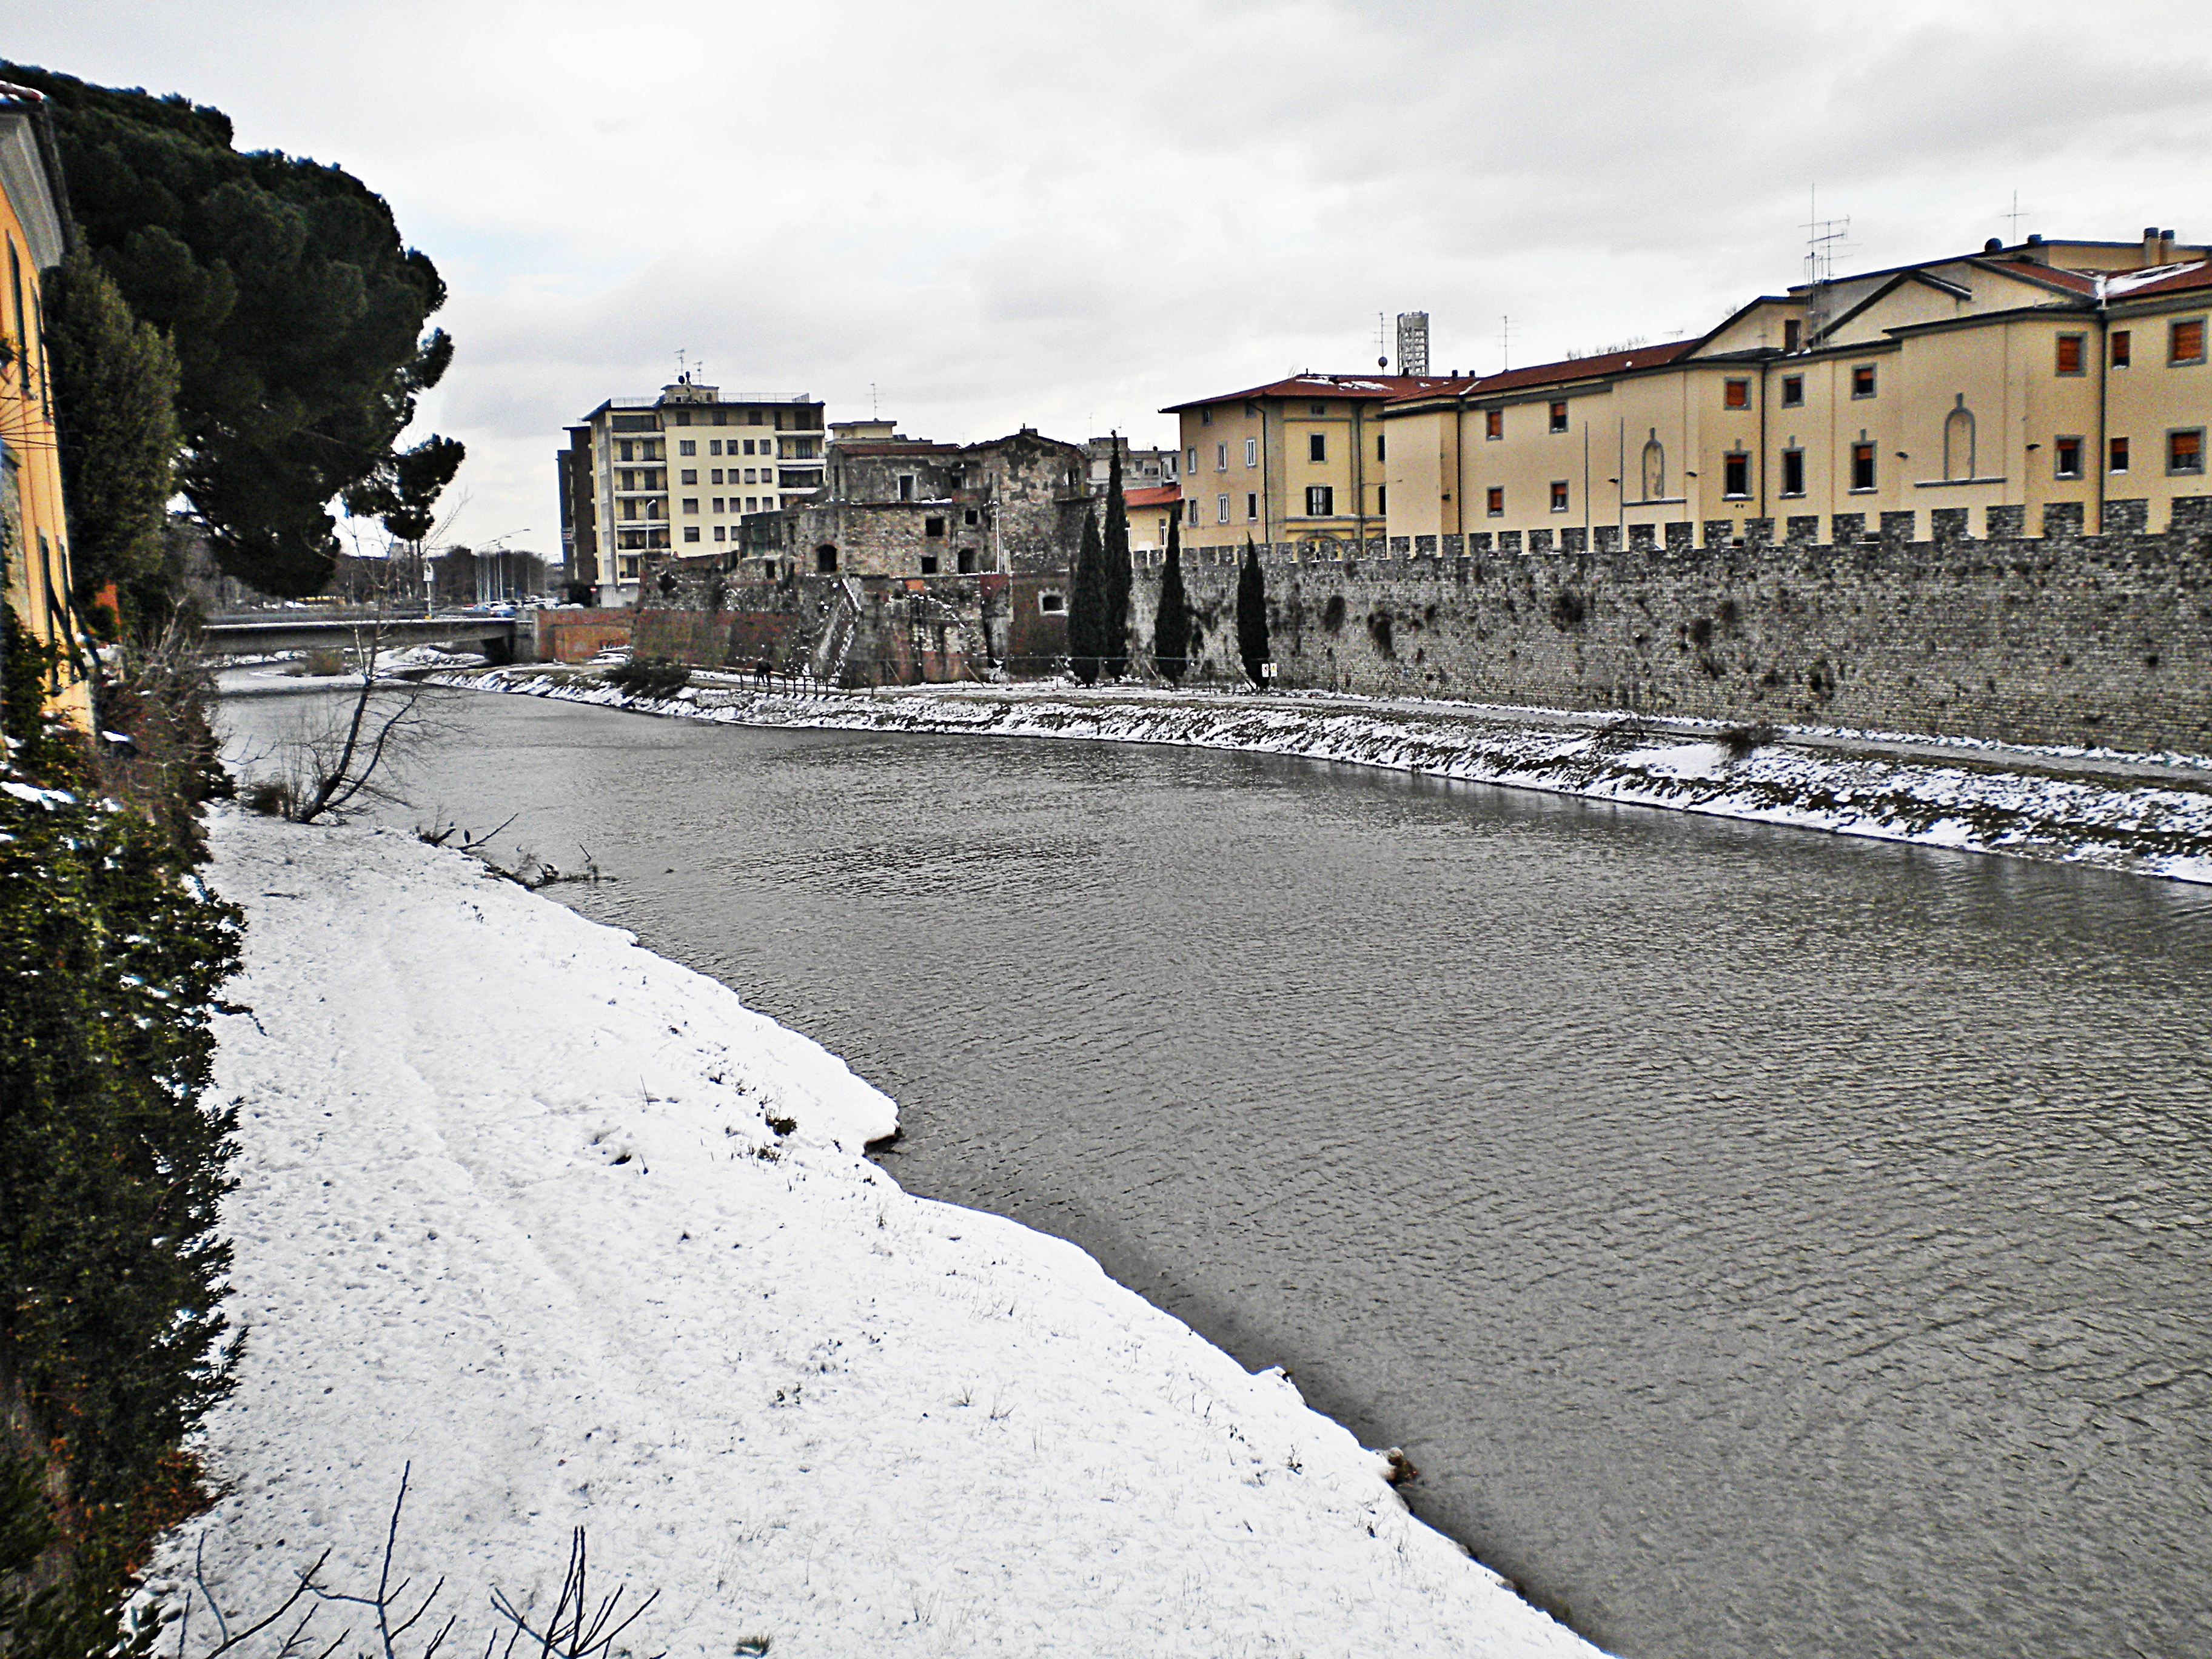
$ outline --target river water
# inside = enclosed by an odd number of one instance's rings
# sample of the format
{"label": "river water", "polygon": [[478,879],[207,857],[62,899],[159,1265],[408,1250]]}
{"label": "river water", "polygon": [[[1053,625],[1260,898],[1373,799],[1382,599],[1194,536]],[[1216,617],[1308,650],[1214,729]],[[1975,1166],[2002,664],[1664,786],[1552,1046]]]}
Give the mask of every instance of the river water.
{"label": "river water", "polygon": [[[465,692],[448,696],[449,735],[414,763],[401,826],[442,814],[569,866],[581,845],[618,881],[553,890],[835,1049],[901,1103],[905,1138],[883,1162],[909,1190],[1006,1213],[1067,1238],[1253,1366],[1285,1363],[1310,1401],[1419,1465],[1414,1507],[1599,1643],[1628,1656],[2212,1653],[2212,893],[2174,884],[1254,756],[1088,743],[748,730]],[[240,732],[265,733],[301,706],[289,698],[231,706]]]}

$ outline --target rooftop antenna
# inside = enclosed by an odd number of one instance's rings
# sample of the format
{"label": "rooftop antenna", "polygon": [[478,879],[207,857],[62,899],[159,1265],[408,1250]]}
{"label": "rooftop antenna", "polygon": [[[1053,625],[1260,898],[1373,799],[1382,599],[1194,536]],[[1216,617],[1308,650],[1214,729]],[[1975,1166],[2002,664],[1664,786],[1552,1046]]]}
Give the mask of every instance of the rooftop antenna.
{"label": "rooftop antenna", "polygon": [[1808,186],[1808,218],[1803,228],[1807,231],[1806,282],[1809,289],[1806,334],[1808,345],[1824,333],[1828,300],[1828,286],[1833,282],[1835,253],[1847,243],[1850,222],[1849,218],[1821,220],[1817,210],[1817,185]]}
{"label": "rooftop antenna", "polygon": [[687,374],[686,351],[680,348],[676,350],[678,364],[678,383],[686,383]]}
{"label": "rooftop antenna", "polygon": [[871,400],[871,421],[879,418],[879,414],[877,384],[872,382],[870,386]]}
{"label": "rooftop antenna", "polygon": [[2008,222],[2009,230],[2008,246],[2017,246],[2019,242],[2019,223],[2026,211],[2019,208],[2018,192],[2015,188],[2011,194],[2009,210],[1999,215]]}
{"label": "rooftop antenna", "polygon": [[1510,315],[1501,315],[1501,371],[1510,371]]}
{"label": "rooftop antenna", "polygon": [[1389,366],[1386,314],[1378,311],[1376,332],[1377,367],[1379,371],[1387,371]]}

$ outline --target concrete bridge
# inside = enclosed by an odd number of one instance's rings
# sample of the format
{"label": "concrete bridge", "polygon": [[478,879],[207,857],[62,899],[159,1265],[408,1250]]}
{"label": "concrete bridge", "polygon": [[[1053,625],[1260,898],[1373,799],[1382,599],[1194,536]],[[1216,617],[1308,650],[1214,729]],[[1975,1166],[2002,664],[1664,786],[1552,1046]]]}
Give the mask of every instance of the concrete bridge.
{"label": "concrete bridge", "polygon": [[384,616],[380,625],[374,616],[302,612],[280,616],[260,612],[210,617],[203,631],[209,650],[222,654],[256,655],[296,650],[353,648],[377,626],[380,649],[398,649],[422,644],[480,653],[496,665],[534,657],[534,620],[529,613],[514,617],[457,615],[404,617]]}

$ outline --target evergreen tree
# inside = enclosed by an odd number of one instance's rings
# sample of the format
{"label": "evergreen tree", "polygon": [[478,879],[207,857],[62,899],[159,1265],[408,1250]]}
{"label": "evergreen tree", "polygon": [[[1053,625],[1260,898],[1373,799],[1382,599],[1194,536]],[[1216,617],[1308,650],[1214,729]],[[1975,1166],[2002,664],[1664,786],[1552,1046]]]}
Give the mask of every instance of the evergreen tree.
{"label": "evergreen tree", "polygon": [[1128,659],[1128,608],[1132,574],[1127,520],[1118,434],[1112,435],[1103,548],[1104,600],[1100,641],[1103,673],[1109,678],[1119,678],[1127,672]]}
{"label": "evergreen tree", "polygon": [[179,437],[175,407],[179,382],[177,359],[167,340],[151,325],[137,320],[112,281],[80,246],[42,283],[77,598],[85,600],[112,580],[125,613],[140,622],[155,621],[167,608],[171,584],[164,534],[168,501],[173,493]]}
{"label": "evergreen tree", "polygon": [[1067,615],[1070,667],[1078,681],[1087,685],[1097,680],[1102,665],[1106,591],[1103,554],[1096,514],[1087,508]]}
{"label": "evergreen tree", "polygon": [[1237,627],[1240,656],[1248,675],[1257,686],[1265,684],[1262,666],[1269,659],[1269,639],[1264,577],[1255,546],[1248,535],[1237,590]]}
{"label": "evergreen tree", "polygon": [[1153,634],[1153,659],[1158,669],[1170,682],[1178,684],[1188,665],[1191,619],[1180,564],[1179,514],[1171,519]]}
{"label": "evergreen tree", "polygon": [[176,409],[184,446],[178,481],[222,568],[270,593],[293,598],[320,591],[333,572],[337,551],[329,507],[339,496],[391,475],[418,394],[438,382],[452,359],[451,338],[423,326],[447,295],[433,262],[404,245],[387,204],[343,170],[273,151],[239,153],[226,115],[183,99],[100,88],[60,74],[0,64],[0,77],[48,95],[73,209],[93,258],[113,280],[133,313],[171,340],[180,374]]}

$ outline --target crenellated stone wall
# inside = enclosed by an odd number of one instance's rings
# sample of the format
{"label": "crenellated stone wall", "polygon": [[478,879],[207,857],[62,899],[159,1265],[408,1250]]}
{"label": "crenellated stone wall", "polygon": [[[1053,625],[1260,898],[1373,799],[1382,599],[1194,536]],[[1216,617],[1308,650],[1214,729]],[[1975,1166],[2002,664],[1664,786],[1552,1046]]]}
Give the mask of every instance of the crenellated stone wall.
{"label": "crenellated stone wall", "polygon": [[[1276,544],[1263,551],[1279,684],[1549,706],[1972,735],[2007,741],[2212,752],[2212,500],[2178,502],[2172,532],[2085,536],[2062,514],[2038,538],[1966,538],[1962,524],[1931,523],[1932,540],[1911,541],[1909,514],[1875,530],[1837,521],[1847,540],[1816,545],[1793,523],[1778,541],[1765,520],[1695,547],[1687,525],[1619,547],[1617,537],[1501,536],[1436,548]],[[1185,557],[1184,583],[1203,635],[1194,676],[1242,683],[1233,635],[1237,547],[1207,548]],[[1140,569],[1132,602],[1146,665],[1159,572]]]}

